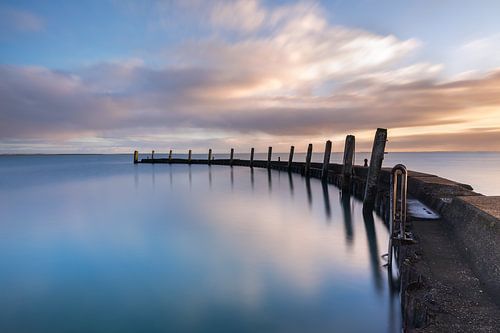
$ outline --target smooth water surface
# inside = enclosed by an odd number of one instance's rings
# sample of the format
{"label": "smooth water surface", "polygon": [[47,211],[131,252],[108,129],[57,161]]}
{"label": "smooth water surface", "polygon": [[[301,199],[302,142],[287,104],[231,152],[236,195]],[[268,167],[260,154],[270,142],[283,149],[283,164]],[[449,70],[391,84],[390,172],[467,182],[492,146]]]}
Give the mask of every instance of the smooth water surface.
{"label": "smooth water surface", "polygon": [[386,272],[380,257],[387,249],[387,229],[377,217],[364,219],[359,201],[347,197],[341,198],[337,188],[312,179],[308,182],[299,175],[239,167],[192,165],[132,165],[130,156],[0,156],[0,296],[0,332],[395,332],[400,331],[400,310],[398,296],[389,292]]}

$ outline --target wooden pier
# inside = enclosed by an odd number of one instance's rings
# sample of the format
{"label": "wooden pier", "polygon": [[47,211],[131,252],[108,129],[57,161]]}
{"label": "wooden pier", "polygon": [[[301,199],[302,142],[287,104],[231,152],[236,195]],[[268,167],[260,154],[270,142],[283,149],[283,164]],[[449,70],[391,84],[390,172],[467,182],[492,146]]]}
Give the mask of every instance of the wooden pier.
{"label": "wooden pier", "polygon": [[[431,222],[424,217],[410,216],[408,228],[418,242],[412,245],[397,246],[397,262],[399,269],[404,331],[434,332],[477,331],[493,332],[500,328],[500,282],[500,197],[487,197],[473,191],[472,187],[434,175],[412,171],[408,171],[408,198],[424,203],[438,218]],[[382,168],[388,131],[379,127],[375,133],[370,160],[364,159],[364,165],[354,165],[355,137],[349,134],[343,143],[335,143],[335,147],[344,147],[342,164],[330,163],[333,142],[325,141],[323,163],[312,162],[313,144],[308,144],[305,162],[294,160],[295,146],[291,146],[288,159],[284,161],[273,160],[273,147],[268,147],[267,160],[255,160],[255,149],[251,147],[249,160],[234,158],[234,148],[229,149],[229,159],[215,159],[211,149],[207,150],[206,159],[193,159],[189,149],[187,159],[175,158],[171,149],[167,158],[156,158],[153,150],[150,158],[139,159],[138,150],[133,153],[133,163],[166,164],[199,164],[262,168],[300,174],[309,182],[309,177],[321,179],[325,188],[329,182],[339,187],[343,193],[343,199],[352,195],[363,201],[363,212],[367,219],[373,219],[372,211],[386,218],[389,213],[391,168]]]}
{"label": "wooden pier", "polygon": [[212,150],[208,148],[207,159],[192,159],[192,150],[188,150],[188,159],[172,158],[172,150],[169,151],[168,158],[155,158],[153,150],[150,158],[139,159],[139,152],[135,151],[133,157],[134,163],[164,164],[192,164],[237,166],[273,169],[293,173],[299,173],[306,177],[320,178],[323,182],[334,184],[349,192],[359,195],[363,193],[363,203],[367,210],[371,211],[374,207],[378,191],[378,186],[385,149],[385,142],[387,138],[387,129],[378,128],[376,132],[372,152],[371,162],[369,166],[354,165],[355,137],[349,134],[345,139],[343,164],[330,163],[330,158],[332,151],[332,141],[326,141],[322,163],[312,162],[313,144],[308,145],[306,158],[305,162],[294,161],[295,146],[290,147],[289,157],[287,161],[276,161],[272,159],[272,146],[268,147],[267,160],[254,160],[255,149],[251,147],[249,160],[234,158],[234,148],[230,148],[229,159],[213,159]]}

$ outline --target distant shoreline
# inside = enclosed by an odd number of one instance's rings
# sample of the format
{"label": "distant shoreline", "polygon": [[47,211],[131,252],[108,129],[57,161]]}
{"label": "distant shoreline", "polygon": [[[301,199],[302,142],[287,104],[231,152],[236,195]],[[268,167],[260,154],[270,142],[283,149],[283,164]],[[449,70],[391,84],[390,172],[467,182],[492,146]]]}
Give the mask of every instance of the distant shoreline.
{"label": "distant shoreline", "polygon": [[[114,155],[131,155],[132,152],[128,153],[0,153],[0,156],[91,156]],[[414,151],[410,152],[406,151],[396,151],[392,152],[390,151],[385,154],[410,154],[419,153],[438,154],[442,154],[471,153],[500,153],[500,151]],[[174,153],[176,154],[187,154],[187,151],[184,153],[182,149]],[[199,155],[206,154],[205,152],[199,153],[193,152],[193,155]],[[365,154],[371,151],[358,151],[357,154],[360,153]],[[289,154],[285,151],[283,152],[277,152],[274,154]],[[140,154],[150,154],[150,151],[146,151],[144,152],[140,152]],[[214,154],[224,154],[227,152],[219,152],[215,151]],[[343,152],[332,152],[332,154],[343,154]],[[244,154],[247,152],[235,152],[235,154]],[[296,152],[296,154],[304,154],[307,152]],[[157,154],[162,154],[162,152],[157,152]],[[266,153],[263,150],[262,153]]]}

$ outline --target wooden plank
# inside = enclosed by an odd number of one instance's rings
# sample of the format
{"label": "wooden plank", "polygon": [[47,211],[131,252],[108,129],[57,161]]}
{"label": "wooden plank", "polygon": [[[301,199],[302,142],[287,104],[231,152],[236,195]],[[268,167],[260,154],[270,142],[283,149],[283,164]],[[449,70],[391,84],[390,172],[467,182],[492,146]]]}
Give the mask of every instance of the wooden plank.
{"label": "wooden plank", "polygon": [[385,149],[387,138],[387,129],[378,128],[376,132],[373,144],[369,168],[367,178],[364,197],[363,206],[364,211],[370,211],[373,209],[378,189],[378,184],[383,161],[384,157]]}
{"label": "wooden plank", "polygon": [[322,171],[321,176],[322,180],[326,180],[328,176],[328,170],[330,159],[332,146],[332,142],[329,140],[327,140],[325,145],[324,162],[323,160]]}
{"label": "wooden plank", "polygon": [[293,163],[294,150],[294,146],[291,146],[290,149],[289,158],[287,168],[289,173],[291,171],[292,161]]}

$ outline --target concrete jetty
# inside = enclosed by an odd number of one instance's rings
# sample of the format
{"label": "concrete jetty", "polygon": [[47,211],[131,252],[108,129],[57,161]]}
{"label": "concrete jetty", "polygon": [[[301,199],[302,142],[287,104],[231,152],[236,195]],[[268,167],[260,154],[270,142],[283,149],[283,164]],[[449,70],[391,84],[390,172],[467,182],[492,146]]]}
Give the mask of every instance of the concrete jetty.
{"label": "concrete jetty", "polygon": [[[395,246],[396,260],[399,270],[403,324],[404,332],[500,332],[500,196],[487,196],[474,192],[471,186],[430,174],[413,171],[408,171],[408,231],[416,242],[409,244],[399,244]],[[193,159],[189,150],[189,159],[173,158],[171,150],[167,158],[150,157],[139,160],[138,151],[134,152],[133,163],[223,165],[237,167],[265,168],[301,174],[306,177],[320,178],[326,184],[334,184],[345,193],[363,200],[364,214],[370,215],[374,212],[382,216],[387,222],[390,208],[390,190],[391,168],[382,168],[387,130],[378,128],[375,137],[369,166],[353,165],[355,137],[351,135],[347,136],[345,144],[333,143],[335,147],[345,147],[343,164],[330,163],[332,141],[327,141],[325,145],[323,163],[311,162],[312,144],[308,145],[306,161],[294,161],[295,146],[291,146],[288,161],[272,161],[272,147],[268,148],[268,160],[254,160],[254,147],[248,160],[234,158],[234,150],[230,149],[230,159],[214,159],[211,148],[206,159]]]}

